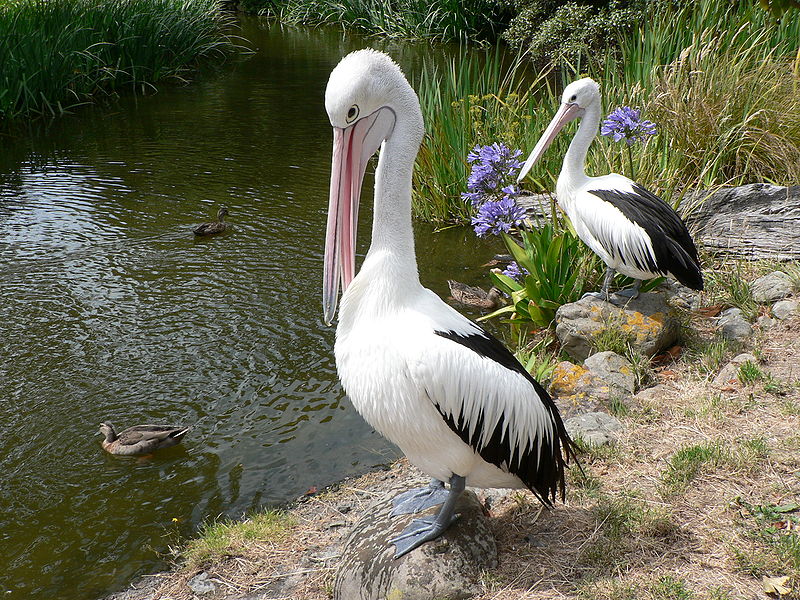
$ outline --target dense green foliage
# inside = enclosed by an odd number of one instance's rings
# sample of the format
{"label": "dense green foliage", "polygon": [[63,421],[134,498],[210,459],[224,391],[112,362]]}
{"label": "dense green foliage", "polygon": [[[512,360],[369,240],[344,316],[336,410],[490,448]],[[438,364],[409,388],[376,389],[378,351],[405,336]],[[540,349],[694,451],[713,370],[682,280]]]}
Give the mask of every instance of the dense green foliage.
{"label": "dense green foliage", "polygon": [[478,55],[474,52],[466,53],[443,69],[433,66],[424,70],[419,80],[412,83],[418,92],[426,126],[426,136],[418,155],[414,172],[414,212],[422,220],[439,222],[468,220],[472,209],[461,200],[468,174],[467,154],[475,145],[501,142],[513,148],[525,148],[534,144],[536,132],[529,124],[535,105],[535,100],[529,90],[537,84],[523,78],[523,64],[518,61],[508,67],[503,61],[501,55],[497,50]]}
{"label": "dense green foliage", "polygon": [[179,78],[200,59],[224,53],[233,46],[224,32],[225,19],[215,0],[63,0],[56,2],[38,0],[11,0],[0,4],[0,119],[38,112],[57,114],[100,93],[108,93],[123,89],[141,90],[164,78]]}
{"label": "dense green foliage", "polygon": [[272,15],[287,23],[309,25],[336,24],[373,34],[410,39],[425,39],[473,41],[496,39],[507,25],[511,12],[505,5],[494,0],[374,0],[244,0],[243,7],[248,10]]}
{"label": "dense green foliage", "polygon": [[525,52],[535,63],[573,61],[582,55],[602,50],[615,45],[620,33],[628,32],[640,24],[644,14],[645,0],[576,1],[540,0],[514,0],[515,15],[502,36],[512,47]]}

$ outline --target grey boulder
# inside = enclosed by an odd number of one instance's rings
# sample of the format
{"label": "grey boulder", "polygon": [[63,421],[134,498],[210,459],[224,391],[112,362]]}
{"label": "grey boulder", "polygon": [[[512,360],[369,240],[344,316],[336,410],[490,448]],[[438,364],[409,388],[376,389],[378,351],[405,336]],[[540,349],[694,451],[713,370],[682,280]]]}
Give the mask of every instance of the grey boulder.
{"label": "grey boulder", "polygon": [[[399,559],[394,559],[395,547],[389,540],[399,534],[416,515],[390,516],[392,498],[401,490],[394,489],[370,506],[353,528],[343,547],[340,565],[334,581],[334,600],[382,600],[398,598],[404,600],[459,600],[471,598],[481,591],[479,580],[481,573],[497,566],[497,552],[495,541],[480,503],[473,492],[466,490],[458,501],[456,513],[462,515],[440,538],[426,543]],[[431,514],[438,510],[437,506],[423,514]]]}
{"label": "grey boulder", "polygon": [[618,328],[623,335],[629,336],[632,345],[646,356],[652,356],[672,346],[678,338],[680,323],[677,310],[668,304],[664,294],[656,293],[641,293],[639,297],[624,303],[611,303],[591,296],[560,306],[556,313],[556,334],[565,352],[575,360],[584,360],[591,354],[596,338],[611,328]]}

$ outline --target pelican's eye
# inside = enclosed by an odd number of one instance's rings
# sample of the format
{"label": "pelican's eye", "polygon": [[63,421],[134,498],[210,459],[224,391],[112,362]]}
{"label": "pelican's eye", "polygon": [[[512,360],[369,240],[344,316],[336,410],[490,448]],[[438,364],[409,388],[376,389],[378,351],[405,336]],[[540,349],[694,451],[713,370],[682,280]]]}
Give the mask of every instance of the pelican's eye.
{"label": "pelican's eye", "polygon": [[577,95],[572,95],[570,99],[570,102],[575,102],[577,99]]}
{"label": "pelican's eye", "polygon": [[358,116],[359,112],[359,107],[356,105],[352,105],[349,109],[347,113],[347,122],[350,123],[354,121]]}

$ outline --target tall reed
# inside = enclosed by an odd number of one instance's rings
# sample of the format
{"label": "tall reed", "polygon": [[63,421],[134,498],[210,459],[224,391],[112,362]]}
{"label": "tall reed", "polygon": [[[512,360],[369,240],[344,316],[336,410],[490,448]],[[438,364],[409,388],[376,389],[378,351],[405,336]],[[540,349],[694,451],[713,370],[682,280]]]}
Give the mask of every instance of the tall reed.
{"label": "tall reed", "polygon": [[410,39],[462,40],[495,40],[510,18],[510,12],[503,3],[492,0],[377,0],[268,0],[268,10],[284,22],[308,25],[335,24],[362,30],[372,34]]}
{"label": "tall reed", "polygon": [[501,52],[497,48],[483,52],[465,52],[444,67],[427,65],[415,83],[426,124],[426,135],[418,155],[414,175],[414,211],[420,219],[438,222],[464,221],[469,218],[471,207],[461,199],[470,169],[466,156],[475,145],[502,142],[512,148],[527,148],[535,141],[536,130],[529,125],[532,115],[537,109],[531,90],[540,86],[547,73],[543,71],[534,78],[525,77],[523,61],[504,62]]}
{"label": "tall reed", "polygon": [[225,32],[226,21],[215,0],[62,0],[55,2],[39,0],[11,0],[0,4],[0,120],[31,113],[57,114],[100,93],[114,92],[123,89],[141,89],[165,78],[181,78],[202,59],[223,54],[233,47],[231,39]]}

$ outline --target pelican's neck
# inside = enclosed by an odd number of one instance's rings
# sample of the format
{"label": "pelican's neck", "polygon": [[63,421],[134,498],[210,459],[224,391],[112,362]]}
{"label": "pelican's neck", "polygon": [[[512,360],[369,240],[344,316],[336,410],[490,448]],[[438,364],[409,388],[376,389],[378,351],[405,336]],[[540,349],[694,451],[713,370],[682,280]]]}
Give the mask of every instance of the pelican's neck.
{"label": "pelican's neck", "polygon": [[340,311],[340,328],[352,326],[352,318],[357,314],[361,316],[388,314],[411,302],[421,288],[415,254],[411,214],[412,171],[420,142],[412,127],[404,129],[402,120],[398,119],[392,134],[382,145],[375,178],[374,206],[371,245],[361,268],[343,296]]}
{"label": "pelican's neck", "polygon": [[411,132],[404,130],[402,121],[398,121],[392,135],[383,143],[375,175],[374,207],[371,245],[361,270],[370,270],[370,277],[393,282],[397,286],[412,286],[419,283],[411,216],[412,182],[413,167],[419,144]]}
{"label": "pelican's neck", "polygon": [[587,177],[585,171],[585,165],[588,149],[595,137],[600,123],[601,107],[599,101],[586,108],[577,131],[572,140],[565,156],[559,180],[564,179],[564,183],[573,187],[584,181]]}

